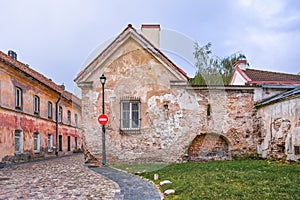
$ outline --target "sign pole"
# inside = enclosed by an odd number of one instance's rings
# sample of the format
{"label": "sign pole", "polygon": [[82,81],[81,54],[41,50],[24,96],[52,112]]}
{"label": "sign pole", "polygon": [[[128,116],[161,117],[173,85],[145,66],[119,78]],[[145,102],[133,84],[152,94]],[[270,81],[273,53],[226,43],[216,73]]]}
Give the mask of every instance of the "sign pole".
{"label": "sign pole", "polygon": [[105,115],[104,108],[104,91],[104,87],[106,80],[106,78],[103,73],[101,77],[100,76],[100,81],[102,85],[102,116],[101,114],[98,118],[98,122],[102,125],[102,166],[105,167],[106,165],[106,156],[105,139],[105,124],[107,123],[108,119],[109,118]]}
{"label": "sign pole", "polygon": [[103,114],[101,114],[101,116],[100,114],[98,118],[98,122],[101,126],[102,124],[102,165],[105,166],[106,166],[106,154],[105,139],[105,126],[108,121],[108,119],[107,115]]}

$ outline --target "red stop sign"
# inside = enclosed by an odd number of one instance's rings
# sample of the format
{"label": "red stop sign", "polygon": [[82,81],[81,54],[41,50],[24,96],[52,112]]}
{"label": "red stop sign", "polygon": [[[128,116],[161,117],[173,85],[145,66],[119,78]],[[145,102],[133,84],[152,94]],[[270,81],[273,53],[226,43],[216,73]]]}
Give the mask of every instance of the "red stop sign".
{"label": "red stop sign", "polygon": [[103,114],[101,114],[100,116],[99,114],[98,120],[99,124],[104,125],[108,122],[108,118],[107,115]]}

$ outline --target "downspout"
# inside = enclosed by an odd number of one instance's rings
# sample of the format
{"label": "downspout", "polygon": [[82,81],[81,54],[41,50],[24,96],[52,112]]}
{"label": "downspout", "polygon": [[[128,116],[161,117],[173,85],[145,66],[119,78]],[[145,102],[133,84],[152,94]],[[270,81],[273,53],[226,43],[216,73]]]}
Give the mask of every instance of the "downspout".
{"label": "downspout", "polygon": [[58,156],[58,147],[59,149],[58,145],[59,147],[58,142],[58,121],[59,109],[58,111],[59,107],[59,103],[61,99],[62,95],[60,92],[58,100],[56,102],[56,150],[55,155]]}

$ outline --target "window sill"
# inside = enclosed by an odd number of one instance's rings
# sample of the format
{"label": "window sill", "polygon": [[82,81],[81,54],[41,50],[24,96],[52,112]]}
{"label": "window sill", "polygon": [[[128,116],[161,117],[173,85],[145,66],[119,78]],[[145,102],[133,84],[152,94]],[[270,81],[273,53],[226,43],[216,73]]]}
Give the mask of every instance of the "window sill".
{"label": "window sill", "polygon": [[140,129],[135,129],[137,130],[132,129],[134,130],[131,129],[127,130],[122,130],[121,128],[120,133],[121,135],[130,134],[140,134],[141,133]]}

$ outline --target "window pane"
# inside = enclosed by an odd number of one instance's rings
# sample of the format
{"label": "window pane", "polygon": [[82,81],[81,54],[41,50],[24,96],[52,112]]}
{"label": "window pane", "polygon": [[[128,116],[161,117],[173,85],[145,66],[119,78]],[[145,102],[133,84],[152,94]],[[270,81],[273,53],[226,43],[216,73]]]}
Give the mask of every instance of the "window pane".
{"label": "window pane", "polygon": [[16,152],[20,152],[21,150],[22,145],[21,147],[22,142],[21,144],[22,140],[21,135],[21,131],[17,130],[15,132],[15,150]]}
{"label": "window pane", "polygon": [[34,112],[37,113],[39,112],[39,97],[38,96],[34,96]]}
{"label": "window pane", "polygon": [[123,102],[122,104],[123,108],[122,106],[123,111],[130,111],[130,103],[128,102]]}
{"label": "window pane", "polygon": [[62,107],[59,107],[59,112],[58,121],[61,122],[62,122],[62,116],[63,118],[62,113],[63,112]]}
{"label": "window pane", "polygon": [[129,126],[130,122],[130,112],[128,111],[123,111],[123,117],[122,118],[123,124],[122,128],[130,128],[130,124]]}
{"label": "window pane", "polygon": [[48,118],[51,118],[52,116],[52,103],[50,102],[48,102]]}
{"label": "window pane", "polygon": [[34,150],[37,151],[39,150],[39,133],[34,133]]}
{"label": "window pane", "polygon": [[139,109],[139,103],[132,103],[132,111],[138,111]]}
{"label": "window pane", "polygon": [[133,112],[132,115],[132,128],[139,128],[139,113],[137,112]]}
{"label": "window pane", "polygon": [[128,129],[128,130],[132,129],[136,130],[140,128],[140,102],[134,101],[132,102],[122,102],[122,106],[121,123],[121,128],[124,129]]}
{"label": "window pane", "polygon": [[52,149],[52,135],[50,134],[48,134],[48,150],[51,151]]}
{"label": "window pane", "polygon": [[122,128],[130,128],[130,103],[128,102],[122,102],[122,123],[121,121],[122,125],[121,124]]}
{"label": "window pane", "polygon": [[15,93],[15,101],[16,105],[14,106],[18,107],[21,107],[22,105],[22,90],[20,88],[16,88]]}
{"label": "window pane", "polygon": [[133,104],[132,102],[132,128],[139,128],[139,104],[138,102],[134,102]]}

